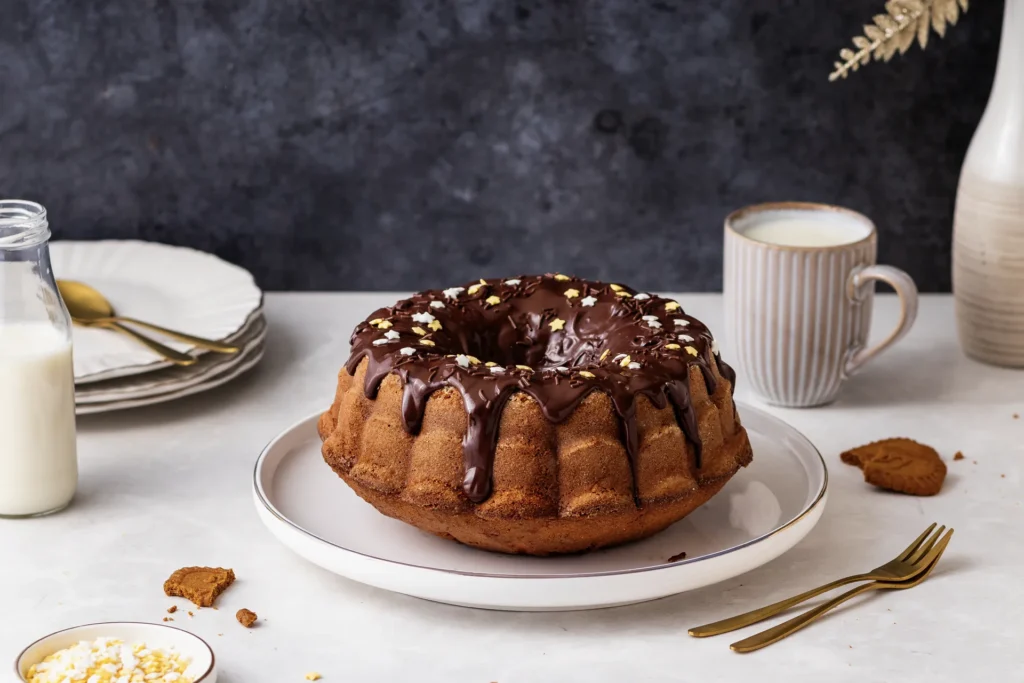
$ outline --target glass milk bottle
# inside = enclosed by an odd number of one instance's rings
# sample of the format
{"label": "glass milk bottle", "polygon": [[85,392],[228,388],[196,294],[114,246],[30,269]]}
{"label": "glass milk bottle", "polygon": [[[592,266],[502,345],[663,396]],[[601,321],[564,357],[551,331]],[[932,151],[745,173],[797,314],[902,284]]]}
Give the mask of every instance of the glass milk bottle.
{"label": "glass milk bottle", "polygon": [[75,494],[77,476],[74,386],[70,319],[57,290],[50,264],[48,242],[50,236],[45,208],[28,201],[0,200],[0,517],[24,517],[48,514],[66,507]]}

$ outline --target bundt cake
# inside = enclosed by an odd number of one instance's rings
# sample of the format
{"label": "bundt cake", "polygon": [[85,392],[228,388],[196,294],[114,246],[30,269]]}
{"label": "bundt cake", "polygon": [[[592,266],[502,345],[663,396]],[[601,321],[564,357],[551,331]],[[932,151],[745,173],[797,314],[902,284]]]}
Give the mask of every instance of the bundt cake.
{"label": "bundt cake", "polygon": [[713,496],[753,455],[731,398],[735,374],[719,357],[716,342],[703,324],[684,313],[677,302],[618,285],[587,281],[557,274],[478,282],[439,291],[426,291],[373,313],[353,330],[351,357],[339,373],[335,400],[318,424],[325,462],[360,496],[383,513],[434,534],[487,550],[538,555],[585,551],[647,537],[679,520]]}

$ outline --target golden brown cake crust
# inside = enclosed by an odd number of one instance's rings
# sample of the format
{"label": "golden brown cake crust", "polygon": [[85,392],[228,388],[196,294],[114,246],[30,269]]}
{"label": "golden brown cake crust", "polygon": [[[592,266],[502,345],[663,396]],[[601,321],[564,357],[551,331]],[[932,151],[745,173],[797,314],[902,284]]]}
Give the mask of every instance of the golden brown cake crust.
{"label": "golden brown cake crust", "polygon": [[[435,534],[488,550],[539,555],[585,551],[643,538],[673,524],[714,495],[738,469],[751,461],[751,448],[732,401],[733,372],[720,358],[710,331],[671,301],[616,286],[550,276],[478,283],[459,290],[475,297],[462,302],[459,292],[427,292],[378,312],[356,328],[352,359],[339,373],[334,403],[318,422],[325,461],[362,497],[383,513]],[[475,335],[494,333],[487,325],[500,325],[503,343],[480,340],[481,356],[446,354]],[[519,334],[537,368],[519,365],[508,341]],[[615,334],[601,335],[599,321],[606,315]],[[457,329],[456,323],[466,320],[480,326],[478,331]],[[436,339],[427,349],[400,345]]]}
{"label": "golden brown cake crust", "polygon": [[[735,412],[728,383],[722,381],[715,396],[701,395],[702,377],[695,371],[691,379],[697,390],[700,432],[705,441],[703,466],[697,470],[692,446],[685,442],[669,408],[658,410],[643,400],[640,407],[644,452],[637,475],[641,505],[635,503],[628,457],[618,438],[616,420],[607,396],[592,393],[564,424],[550,425],[525,394],[514,397],[501,421],[495,467],[495,491],[488,501],[476,506],[462,492],[461,438],[467,418],[457,392],[448,388],[435,393],[429,402],[420,436],[408,435],[400,425],[401,384],[395,376],[385,380],[375,401],[366,398],[361,391],[364,366],[352,378],[343,371],[336,404],[321,416],[318,426],[326,462],[358,495],[386,515],[408,523],[430,533],[484,549],[516,554],[547,555],[592,550],[648,537],[686,516],[716,494],[738,469],[752,461],[751,446]],[[518,435],[530,431],[532,439]]]}
{"label": "golden brown cake crust", "polygon": [[470,512],[452,514],[447,512],[405,502],[399,497],[379,493],[347,478],[343,477],[356,493],[382,513],[438,536],[485,550],[514,554],[542,556],[590,551],[646,538],[680,520],[719,492],[730,477],[724,477],[706,482],[689,496],[674,501],[650,505],[641,510],[624,510],[585,517],[557,517],[492,519],[480,517]]}

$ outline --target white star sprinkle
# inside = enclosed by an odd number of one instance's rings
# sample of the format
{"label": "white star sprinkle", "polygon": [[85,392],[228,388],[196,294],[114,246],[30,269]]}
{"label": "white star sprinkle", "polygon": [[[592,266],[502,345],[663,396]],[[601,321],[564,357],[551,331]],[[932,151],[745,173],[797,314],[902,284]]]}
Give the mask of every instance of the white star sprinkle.
{"label": "white star sprinkle", "polygon": [[381,339],[376,339],[371,343],[375,346],[378,346],[387,344],[391,342],[391,340],[389,339],[379,338]]}
{"label": "white star sprinkle", "polygon": [[468,368],[470,366],[470,362],[469,357],[463,354],[456,355],[456,363],[460,366],[464,368]]}
{"label": "white star sprinkle", "polygon": [[418,323],[429,324],[435,320],[435,316],[429,313],[425,312],[415,313],[412,316],[412,320]]}
{"label": "white star sprinkle", "polygon": [[692,336],[684,334],[680,334],[677,338],[681,341],[688,343],[694,342],[694,338]]}
{"label": "white star sprinkle", "polygon": [[390,330],[385,333],[385,337],[390,340],[396,340],[400,338],[400,333],[394,330]]}
{"label": "white star sprinkle", "polygon": [[645,321],[656,321],[658,320],[658,316],[654,315],[645,315],[641,318]]}
{"label": "white star sprinkle", "polygon": [[402,355],[409,356],[413,355],[416,351],[414,348],[410,347],[405,347],[399,350]]}
{"label": "white star sprinkle", "polygon": [[719,350],[718,344],[716,339],[712,339],[711,344],[712,352],[716,355],[720,355]]}
{"label": "white star sprinkle", "polygon": [[580,300],[581,305],[585,307],[589,307],[594,306],[597,300],[594,296],[588,296]]}
{"label": "white star sprinkle", "polygon": [[661,328],[662,326],[661,322],[660,322],[656,320],[654,321],[649,321],[648,323],[650,327],[655,328]]}
{"label": "white star sprinkle", "polygon": [[682,327],[686,327],[690,324],[688,320],[684,319],[680,319],[676,318],[678,319],[674,319],[674,324],[677,326]]}
{"label": "white star sprinkle", "polygon": [[639,293],[632,297],[636,300],[646,300],[650,298],[650,295],[646,293]]}
{"label": "white star sprinkle", "polygon": [[521,281],[520,279],[510,279],[503,282],[505,283],[502,284],[513,286],[519,285]]}
{"label": "white star sprinkle", "polygon": [[641,368],[641,364],[637,362],[631,362],[628,364],[628,368],[633,369],[639,369]]}
{"label": "white star sprinkle", "polygon": [[613,362],[617,363],[628,356],[625,354],[620,353],[613,358]]}
{"label": "white star sprinkle", "polygon": [[493,374],[502,374],[506,372],[506,368],[499,366],[492,366],[489,371]]}
{"label": "white star sprinkle", "polygon": [[454,287],[443,290],[444,296],[448,298],[453,299],[457,298],[459,294],[465,291],[465,288],[461,287]]}
{"label": "white star sprinkle", "polygon": [[441,309],[445,308],[445,306],[443,302],[434,300],[436,301],[430,301],[430,306],[433,308],[437,309]]}

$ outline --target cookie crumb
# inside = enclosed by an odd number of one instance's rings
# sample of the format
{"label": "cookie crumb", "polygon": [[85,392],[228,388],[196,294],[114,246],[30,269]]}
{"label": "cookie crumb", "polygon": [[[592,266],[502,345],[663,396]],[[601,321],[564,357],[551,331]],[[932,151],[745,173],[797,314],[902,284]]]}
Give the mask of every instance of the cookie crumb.
{"label": "cookie crumb", "polygon": [[189,617],[194,617],[194,615],[192,611],[188,611],[187,613]]}
{"label": "cookie crumb", "polygon": [[236,580],[232,569],[201,567],[185,567],[174,571],[164,584],[165,595],[172,597],[181,597],[189,600],[200,607],[212,607],[216,598]]}
{"label": "cookie crumb", "polygon": [[166,610],[168,614],[172,614],[176,612],[178,608],[177,607],[176,605],[172,605]]}
{"label": "cookie crumb", "polygon": [[163,617],[162,621],[165,622],[171,622],[175,620],[171,617]]}
{"label": "cookie crumb", "polygon": [[1013,413],[1012,417],[1013,417],[1014,420],[1019,419],[1019,414],[1017,413]]}
{"label": "cookie crumb", "polygon": [[1001,479],[1002,478],[1005,478],[1005,474],[1000,474]]}
{"label": "cookie crumb", "polygon": [[256,614],[250,610],[244,608],[237,611],[236,618],[240,624],[247,628],[251,628],[258,618]]}
{"label": "cookie crumb", "polygon": [[855,448],[841,453],[841,460],[845,463],[857,466],[863,471],[866,482],[882,488],[911,495],[930,496],[940,493],[946,474],[946,466],[935,449],[907,438],[890,438]]}
{"label": "cookie crumb", "polygon": [[672,556],[667,560],[668,563],[672,563],[686,558],[687,552],[682,552]]}
{"label": "cookie crumb", "polygon": [[314,681],[319,680],[323,677],[319,673],[315,672],[310,672],[305,675],[305,679],[309,681]]}
{"label": "cookie crumb", "polygon": [[963,460],[965,456],[959,451],[958,451],[953,455],[953,460],[956,461]]}

